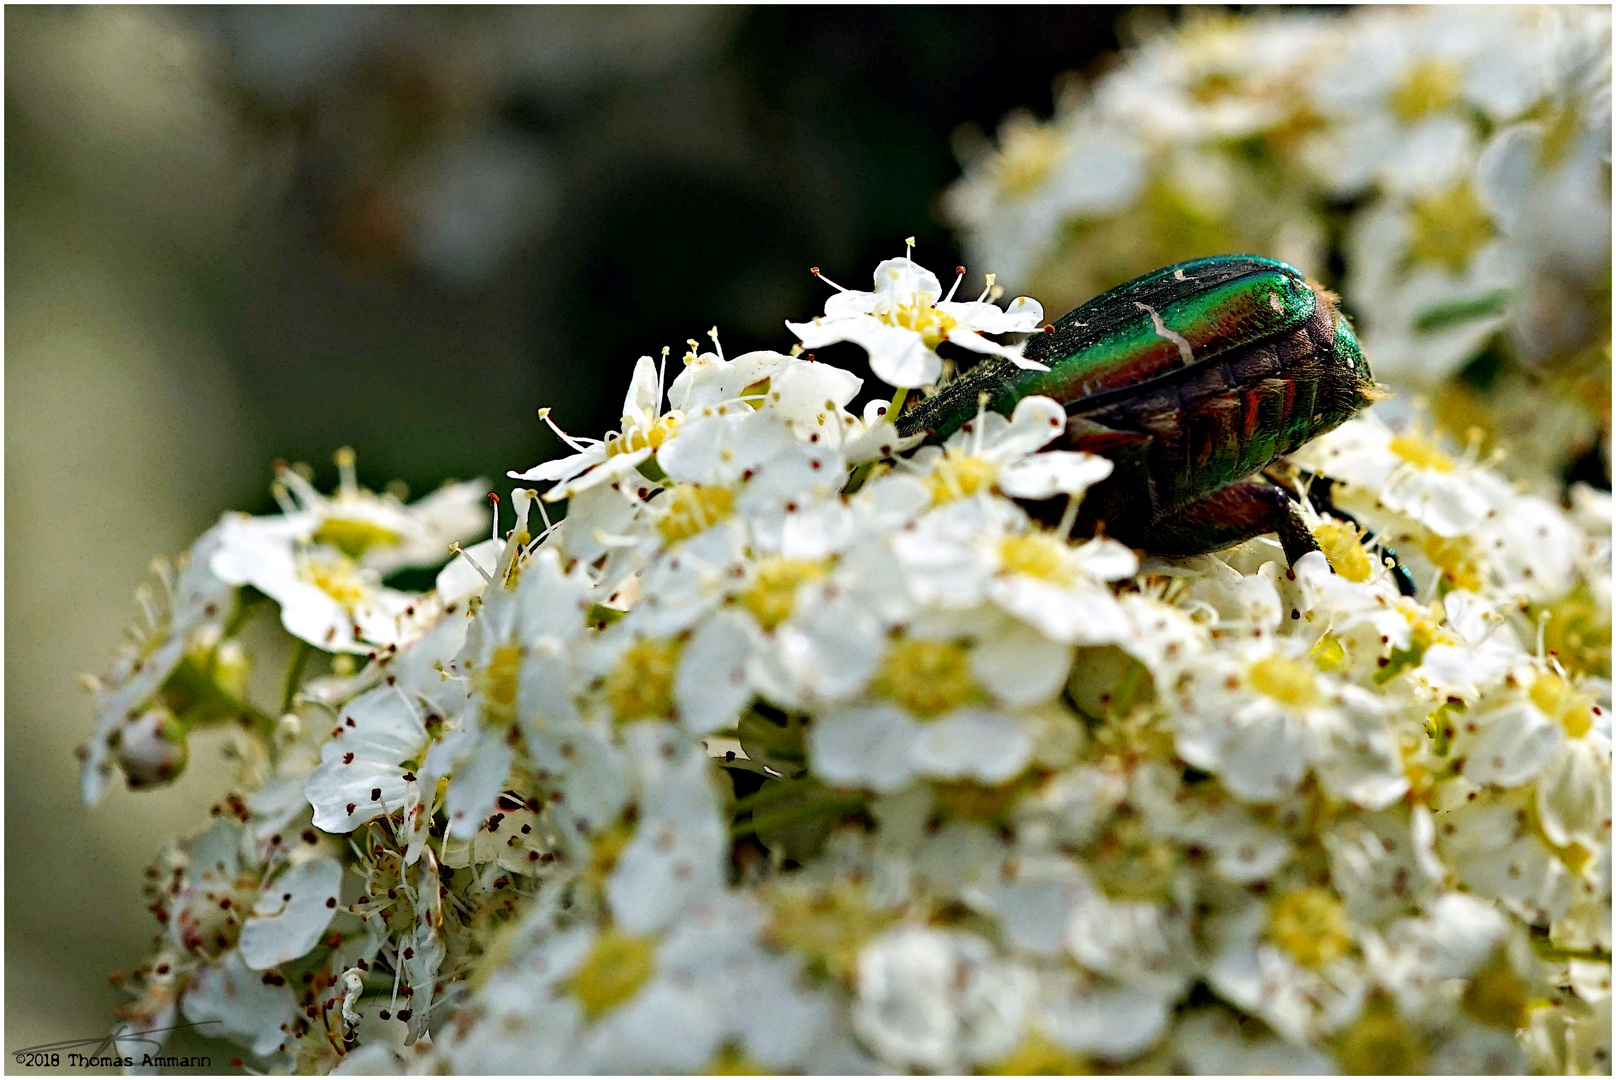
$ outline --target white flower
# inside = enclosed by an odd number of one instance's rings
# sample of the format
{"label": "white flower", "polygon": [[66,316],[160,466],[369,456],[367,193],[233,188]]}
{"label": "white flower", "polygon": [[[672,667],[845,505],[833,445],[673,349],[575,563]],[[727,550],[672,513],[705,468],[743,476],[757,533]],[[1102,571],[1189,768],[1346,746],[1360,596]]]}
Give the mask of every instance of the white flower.
{"label": "white flower", "polygon": [[322,496],[296,472],[283,469],[276,485],[285,513],[272,517],[229,516],[221,523],[218,549],[210,557],[211,572],[230,584],[252,586],[278,602],[283,626],[296,637],[329,652],[366,652],[378,647],[402,644],[419,631],[417,597],[381,585],[382,575],[403,567],[436,564],[448,558],[450,542],[467,538],[486,519],[476,505],[485,489],[479,480],[451,486],[406,507],[392,496],[375,496],[355,484],[351,451],[337,455],[343,481],[335,497]]}
{"label": "white flower", "polygon": [[1014,1045],[1023,1027],[1030,987],[1024,972],[995,957],[986,940],[962,933],[917,926],[893,930],[867,945],[858,959],[858,995],[853,1014],[854,1027],[875,1052],[894,1067],[918,1067],[945,1073],[1004,1056]]}
{"label": "white flower", "polygon": [[884,261],[876,268],[874,293],[842,289],[827,301],[825,315],[808,323],[786,323],[807,348],[818,348],[840,341],[852,341],[868,351],[873,372],[884,381],[896,387],[918,387],[935,382],[942,371],[942,361],[935,350],[945,340],[977,353],[1003,357],[1022,367],[1044,367],[1022,357],[1020,347],[996,344],[981,335],[1032,332],[1043,321],[1043,307],[1029,297],[1018,297],[1006,310],[988,302],[992,281],[976,302],[953,302],[953,289],[945,298],[937,277],[906,256]]}
{"label": "white flower", "polygon": [[962,610],[989,601],[1055,641],[1079,644],[1118,642],[1128,636],[1130,626],[1105,582],[1130,576],[1138,567],[1131,549],[1102,536],[1075,546],[1063,540],[1057,532],[1033,531],[1025,514],[1012,504],[979,496],[951,501],[923,515],[911,530],[899,534],[892,542],[913,596],[920,601]]}
{"label": "white flower", "polygon": [[1324,889],[1303,889],[1280,894],[1267,903],[1250,903],[1220,918],[1215,928],[1216,954],[1211,958],[1206,978],[1221,997],[1261,1018],[1288,1040],[1304,1044],[1315,1030],[1332,1031],[1353,1019],[1360,1007],[1366,990],[1364,976],[1347,957],[1353,939],[1351,927]]}
{"label": "white flower", "polygon": [[221,526],[215,526],[196,541],[190,552],[179,560],[178,573],[164,560],[155,561],[152,569],[161,587],[159,592],[143,586],[137,593],[145,620],[128,631],[128,639],[106,677],[92,680],[97,702],[97,730],[84,748],[79,795],[91,807],[100,801],[113,766],[114,744],[121,729],[148,713],[147,706],[190,653],[196,653],[206,666],[221,659],[241,673],[238,646],[221,644],[219,637],[234,608],[234,588],[213,574],[209,564],[220,543]]}
{"label": "white flower", "polygon": [[1430,440],[1414,432],[1394,433],[1371,414],[1365,414],[1308,444],[1296,457],[1300,464],[1338,481],[1334,490],[1344,508],[1356,511],[1362,506],[1405,515],[1442,537],[1454,537],[1472,532],[1487,518],[1492,506],[1474,481],[1480,470],[1462,458],[1455,458]]}
{"label": "white flower", "polygon": [[[620,432],[609,433],[605,440],[580,440],[551,425],[560,439],[576,452],[525,471],[508,473],[514,479],[538,482],[554,481],[557,485],[544,496],[548,500],[558,500],[630,474],[655,454],[665,440],[677,430],[684,413],[677,410],[662,414],[663,370],[649,355],[639,357],[624,402]],[[549,423],[548,408],[539,413]]]}
{"label": "white flower", "polygon": [[1178,718],[1177,748],[1188,763],[1217,774],[1238,797],[1257,802],[1271,802],[1293,792],[1311,767],[1330,794],[1374,810],[1401,796],[1407,787],[1397,747],[1386,721],[1384,706],[1375,696],[1353,685],[1333,681],[1318,672],[1297,643],[1285,639],[1253,642],[1210,657],[1191,667],[1175,689]]}

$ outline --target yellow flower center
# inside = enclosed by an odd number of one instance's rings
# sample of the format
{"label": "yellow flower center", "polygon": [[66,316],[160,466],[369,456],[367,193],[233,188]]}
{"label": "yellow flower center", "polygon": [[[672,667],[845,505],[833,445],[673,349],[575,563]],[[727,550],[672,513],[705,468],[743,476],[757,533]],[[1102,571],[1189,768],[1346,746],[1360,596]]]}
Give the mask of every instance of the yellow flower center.
{"label": "yellow flower center", "polygon": [[1315,644],[1310,653],[1315,666],[1321,671],[1327,672],[1340,670],[1346,666],[1349,658],[1340,640],[1333,635],[1326,634]]}
{"label": "yellow flower center", "polygon": [[1454,461],[1431,441],[1417,434],[1405,433],[1393,436],[1387,447],[1401,459],[1418,468],[1427,469],[1441,472],[1452,472],[1455,468]]}
{"label": "yellow flower center", "polygon": [[338,603],[345,611],[352,612],[369,595],[369,586],[355,562],[346,556],[315,554],[306,558],[302,568],[302,576]]}
{"label": "yellow flower center", "polygon": [[609,457],[648,448],[655,451],[677,431],[680,421],[679,414],[671,413],[658,418],[648,430],[637,427],[631,427],[625,417],[625,433],[610,433],[606,440],[606,450]]}
{"label": "yellow flower center", "polygon": [[1558,722],[1569,736],[1577,738],[1586,734],[1592,726],[1594,702],[1556,673],[1548,672],[1538,676],[1529,690],[1529,695],[1534,704],[1546,715]]}
{"label": "yellow flower center", "polygon": [[934,464],[932,470],[926,477],[926,483],[934,503],[942,503],[972,495],[980,491],[990,489],[996,479],[997,469],[992,463],[951,447]]}
{"label": "yellow flower center", "polygon": [[1125,902],[1157,901],[1168,898],[1179,862],[1174,846],[1167,841],[1152,835],[1137,818],[1127,817],[1122,819],[1102,837],[1090,854],[1089,869],[1099,887],[1114,901]]}
{"label": "yellow flower center", "polygon": [[1348,523],[1326,522],[1312,530],[1330,565],[1338,575],[1352,582],[1366,582],[1371,578],[1374,568],[1374,559],[1362,544],[1360,531]]}
{"label": "yellow flower center", "polygon": [[1000,542],[1000,555],[1003,568],[1006,572],[1038,578],[1059,585],[1069,585],[1075,577],[1068,560],[1069,547],[1055,536],[1045,533],[1032,533],[1007,537]]}
{"label": "yellow flower center", "polygon": [[1426,116],[1448,109],[1458,102],[1463,73],[1459,66],[1449,61],[1432,58],[1411,65],[1398,86],[1391,92],[1389,103],[1393,114],[1405,124],[1411,124]]}
{"label": "yellow flower center", "polygon": [[520,645],[506,644],[495,649],[486,666],[472,676],[472,686],[481,698],[484,718],[495,724],[506,725],[515,722],[518,681],[523,655]]}
{"label": "yellow flower center", "polygon": [[835,883],[823,893],[816,893],[807,888],[794,885],[777,886],[765,894],[773,915],[765,932],[772,945],[792,949],[805,959],[810,973],[851,983],[856,977],[858,955],[863,946],[889,925],[893,918],[869,905],[861,887],[843,880]]}
{"label": "yellow flower center", "polygon": [[402,538],[399,533],[368,521],[336,518],[329,518],[322,522],[312,535],[313,542],[335,547],[351,558],[358,558],[371,548],[397,545]]}
{"label": "yellow flower center", "polygon": [[1529,987],[1525,979],[1516,972],[1502,953],[1495,953],[1488,965],[1474,975],[1464,991],[1460,1003],[1465,1012],[1482,1023],[1509,1031],[1514,1031],[1525,1025],[1529,996]]}
{"label": "yellow flower center", "polygon": [[1093,1069],[1085,1058],[1052,1042],[1035,1028],[1025,1037],[1017,1048],[988,1071],[990,1075],[1085,1075],[1093,1073]]}
{"label": "yellow flower center", "polygon": [[1013,198],[1028,194],[1043,185],[1062,155],[1063,138],[1052,126],[1041,126],[1029,118],[1018,118],[1002,126],[1000,137],[1000,151],[991,164],[991,179],[1003,197]]}
{"label": "yellow flower center", "polygon": [[933,718],[979,698],[981,693],[971,674],[966,650],[955,642],[907,639],[895,643],[890,649],[872,684],[873,691],[897,702],[918,718]]}
{"label": "yellow flower center", "polygon": [[1336,1058],[1344,1073],[1358,1075],[1419,1075],[1425,1072],[1425,1040],[1423,1035],[1403,1023],[1393,1002],[1378,994],[1365,1008],[1358,1020],[1338,1035],[1335,1041]]}
{"label": "yellow flower center", "polygon": [[657,527],[666,544],[671,545],[698,534],[731,514],[734,506],[734,493],[726,487],[688,484],[677,484],[668,490],[661,501],[664,509],[657,522]]}
{"label": "yellow flower center", "polygon": [[591,853],[589,864],[584,872],[584,879],[599,892],[604,889],[605,882],[612,872],[620,855],[633,837],[634,827],[620,819],[609,828],[596,832],[590,837]]}
{"label": "yellow flower center", "polygon": [[1034,773],[1024,773],[1020,776],[995,786],[989,786],[968,781],[945,781],[934,784],[933,794],[936,810],[941,817],[995,823],[1007,823],[1013,807],[1026,792],[1034,777]]}
{"label": "yellow flower center", "polygon": [[620,722],[671,716],[674,710],[673,691],[679,653],[678,643],[671,640],[642,640],[626,650],[606,680],[605,697]]}
{"label": "yellow flower center", "polygon": [[765,630],[771,631],[791,616],[799,586],[823,578],[827,572],[823,561],[772,556],[763,559],[758,563],[751,586],[741,597],[741,601]]}
{"label": "yellow flower center", "polygon": [[1316,672],[1307,665],[1287,657],[1275,654],[1255,661],[1248,666],[1246,674],[1248,682],[1252,688],[1290,708],[1305,709],[1317,704],[1320,696],[1317,685]]}
{"label": "yellow flower center", "polygon": [[1430,534],[1421,542],[1421,547],[1431,562],[1441,570],[1453,587],[1473,591],[1479,590],[1483,584],[1481,568],[1475,552],[1473,543],[1466,535],[1447,538]]}
{"label": "yellow flower center", "polygon": [[772,1075],[773,1071],[766,1068],[754,1061],[739,1047],[732,1043],[727,1043],[710,1063],[705,1071],[709,1075]]}
{"label": "yellow flower center", "polygon": [[1496,235],[1492,219],[1468,182],[1463,182],[1446,192],[1411,201],[1410,210],[1411,233],[1409,240],[1409,253],[1416,260],[1443,266],[1455,274],[1463,271],[1475,253]]}
{"label": "yellow flower center", "polygon": [[1556,657],[1567,670],[1577,674],[1608,677],[1611,667],[1611,625],[1609,617],[1594,603],[1586,586],[1580,584],[1573,592],[1549,605],[1533,608],[1530,613],[1535,621],[1541,620],[1545,649]]}
{"label": "yellow flower center", "polygon": [[655,942],[652,938],[630,935],[613,928],[601,934],[580,966],[568,979],[568,987],[592,1020],[629,1001],[655,972]]}
{"label": "yellow flower center", "polygon": [[903,328],[920,334],[926,347],[934,351],[957,325],[957,320],[935,307],[934,298],[928,293],[919,292],[912,294],[908,303],[879,302],[871,313],[886,325]]}
{"label": "yellow flower center", "polygon": [[1346,955],[1352,944],[1350,925],[1341,902],[1325,888],[1307,887],[1281,894],[1270,904],[1268,933],[1270,940],[1307,968],[1324,966]]}

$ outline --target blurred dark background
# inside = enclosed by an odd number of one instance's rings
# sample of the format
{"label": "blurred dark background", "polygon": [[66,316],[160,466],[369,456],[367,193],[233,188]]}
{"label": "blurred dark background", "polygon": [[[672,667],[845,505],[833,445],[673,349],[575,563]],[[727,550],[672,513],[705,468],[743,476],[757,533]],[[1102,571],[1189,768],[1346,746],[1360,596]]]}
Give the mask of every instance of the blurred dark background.
{"label": "blurred dark background", "polygon": [[826,291],[807,267],[856,288],[912,234],[919,259],[946,279],[961,255],[936,214],[937,194],[959,174],[950,140],[964,124],[992,130],[1013,107],[1049,114],[1056,78],[1115,49],[1118,10],[1106,7],[124,8],[6,8],[7,617],[7,1048],[103,1032],[119,999],[104,975],[142,960],[156,926],[141,908],[138,873],[165,836],[192,829],[229,780],[217,753],[199,748],[181,785],[147,796],[115,791],[95,814],[77,806],[72,749],[91,729],[91,699],[73,686],[78,671],[100,670],[134,608],[131,594],[153,552],[177,553],[226,506],[267,512],[271,459],[308,460],[329,485],[333,450],[352,444],[368,486],[400,478],[422,493],[448,476],[499,479],[560,449],[534,415],[547,404],[565,428],[595,436],[613,426],[635,357],[719,330],[727,353],[791,345],[782,321],[819,313]]}

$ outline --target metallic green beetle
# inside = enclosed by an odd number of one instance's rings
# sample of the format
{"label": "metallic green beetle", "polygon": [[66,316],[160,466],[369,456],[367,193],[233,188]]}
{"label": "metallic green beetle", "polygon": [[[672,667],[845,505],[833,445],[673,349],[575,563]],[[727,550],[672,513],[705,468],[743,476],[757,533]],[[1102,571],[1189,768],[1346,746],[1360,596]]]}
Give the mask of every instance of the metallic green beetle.
{"label": "metallic green beetle", "polygon": [[1254,256],[1217,256],[1179,263],[1138,278],[1086,302],[1027,342],[1025,356],[1048,365],[1049,371],[1023,370],[1000,358],[983,362],[930,398],[913,402],[897,419],[900,434],[926,432],[936,442],[972,422],[985,393],[988,407],[1007,415],[1024,396],[1046,395],[1065,405],[1069,420],[1060,446],[1104,455],[1116,465],[1110,477],[1087,493],[1078,528],[1099,529],[1138,548],[1176,557],[1220,549],[1266,532],[1276,532],[1290,561],[1319,548],[1287,491],[1255,477],[1270,464],[1384,396],[1335,297],[1283,262]]}

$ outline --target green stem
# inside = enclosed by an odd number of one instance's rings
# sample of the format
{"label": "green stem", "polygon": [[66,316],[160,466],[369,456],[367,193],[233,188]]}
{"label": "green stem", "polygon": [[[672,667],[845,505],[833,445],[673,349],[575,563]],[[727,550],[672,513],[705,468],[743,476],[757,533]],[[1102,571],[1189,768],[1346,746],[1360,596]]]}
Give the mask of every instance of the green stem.
{"label": "green stem", "polygon": [[792,808],[759,817],[755,816],[748,821],[735,823],[731,829],[732,839],[756,833],[763,828],[775,828],[828,815],[833,816],[863,808],[863,799],[843,799],[831,801],[815,802],[805,806]]}
{"label": "green stem", "polygon": [[899,386],[895,391],[888,409],[885,415],[885,419],[895,424],[907,396],[908,388]]}
{"label": "green stem", "polygon": [[285,679],[280,713],[284,714],[291,711],[294,704],[297,690],[300,684],[303,672],[313,652],[312,647],[304,640],[298,639],[295,643],[289,668]]}
{"label": "green stem", "polygon": [[1611,963],[1611,953],[1597,946],[1593,946],[1581,949],[1567,948],[1555,946],[1546,941],[1538,939],[1532,942],[1534,950],[1541,959],[1552,961],[1561,961],[1578,960]]}
{"label": "green stem", "polygon": [[249,588],[243,590],[241,598],[234,613],[221,634],[220,641],[232,639],[257,612],[263,603],[270,598],[254,589]]}

